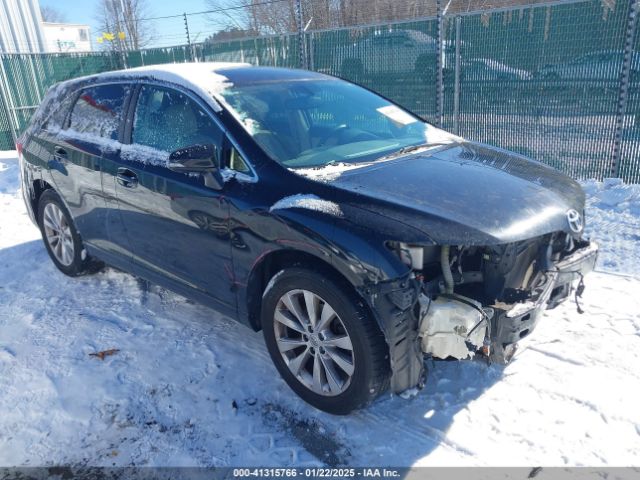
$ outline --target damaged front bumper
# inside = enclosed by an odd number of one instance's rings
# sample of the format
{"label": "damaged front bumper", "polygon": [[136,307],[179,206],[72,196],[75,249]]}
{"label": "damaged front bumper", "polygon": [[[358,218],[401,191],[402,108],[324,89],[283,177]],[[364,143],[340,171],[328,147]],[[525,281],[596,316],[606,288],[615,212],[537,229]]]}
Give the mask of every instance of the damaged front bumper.
{"label": "damaged front bumper", "polygon": [[378,323],[382,329],[389,347],[389,360],[392,372],[391,383],[391,388],[394,393],[399,393],[417,386],[422,386],[424,379],[423,354],[420,346],[419,335],[419,318],[415,311],[421,288],[420,282],[412,274],[404,278],[392,281],[379,283],[374,286],[367,287],[360,293],[365,297],[375,316]]}
{"label": "damaged front bumper", "polygon": [[[459,295],[442,295],[431,298],[424,293],[422,281],[412,273],[404,278],[369,286],[361,292],[367,300],[383,331],[389,347],[389,359],[392,372],[391,387],[394,392],[399,393],[414,387],[421,387],[424,381],[424,356],[464,358],[480,349],[487,353],[491,351],[493,360],[505,357],[505,350],[532,332],[543,311],[554,307],[568,298],[574,287],[575,282],[579,281],[579,294],[584,275],[593,270],[597,259],[598,247],[594,242],[583,241],[573,252],[554,264],[552,268],[545,272],[543,281],[536,285],[527,299],[509,304],[502,303],[486,305]],[[465,356],[464,345],[467,349]]]}
{"label": "damaged front bumper", "polygon": [[568,298],[576,281],[581,281],[583,277],[594,269],[597,258],[598,246],[595,242],[584,242],[583,246],[555,264],[555,269],[546,272],[546,281],[536,288],[530,300],[496,310],[492,324],[491,338],[494,348],[500,349],[515,343],[532,332],[544,310],[554,308]]}

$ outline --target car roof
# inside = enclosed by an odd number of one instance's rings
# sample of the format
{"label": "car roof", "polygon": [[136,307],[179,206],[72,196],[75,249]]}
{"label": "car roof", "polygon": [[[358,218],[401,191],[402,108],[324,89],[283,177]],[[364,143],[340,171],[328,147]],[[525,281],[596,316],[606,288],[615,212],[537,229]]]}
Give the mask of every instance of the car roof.
{"label": "car roof", "polygon": [[187,86],[196,85],[205,85],[213,90],[217,86],[223,88],[238,84],[247,84],[279,82],[289,80],[305,80],[331,78],[325,75],[310,71],[276,67],[259,67],[246,63],[222,62],[186,62],[143,66],[129,69],[109,71],[69,80],[68,83],[95,83],[99,81],[146,79],[154,79]]}
{"label": "car roof", "polygon": [[144,66],[123,70],[110,71],[73,79],[60,84],[64,86],[87,87],[92,84],[115,81],[129,81],[147,79],[179,85],[196,92],[207,100],[214,100],[214,109],[219,109],[220,94],[225,90],[233,86],[273,83],[279,83],[285,81],[302,81],[328,79],[334,78],[326,75],[310,71],[275,67],[259,67],[244,63],[222,62],[192,62],[188,63],[176,63]]}

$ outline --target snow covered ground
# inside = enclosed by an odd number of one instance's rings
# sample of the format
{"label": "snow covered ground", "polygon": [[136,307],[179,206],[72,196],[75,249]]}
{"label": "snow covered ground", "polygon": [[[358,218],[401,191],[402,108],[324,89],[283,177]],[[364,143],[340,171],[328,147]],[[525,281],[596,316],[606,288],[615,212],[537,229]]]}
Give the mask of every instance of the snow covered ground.
{"label": "snow covered ground", "polygon": [[[432,363],[426,389],[410,400],[389,396],[380,399],[370,408],[342,419],[318,412],[298,399],[279,377],[269,359],[260,334],[170,292],[110,268],[89,278],[70,279],[58,272],[48,258],[37,231],[27,217],[18,189],[18,165],[11,154],[0,154],[0,465],[206,465],[210,466],[261,465],[556,465],[640,465],[640,213],[640,186],[627,186],[614,182],[587,182],[589,231],[602,245],[599,272],[588,276],[582,316],[570,301],[546,315],[534,333],[524,341],[513,362],[506,367],[488,366],[478,361]],[[102,360],[88,354],[112,348],[120,350]]]}

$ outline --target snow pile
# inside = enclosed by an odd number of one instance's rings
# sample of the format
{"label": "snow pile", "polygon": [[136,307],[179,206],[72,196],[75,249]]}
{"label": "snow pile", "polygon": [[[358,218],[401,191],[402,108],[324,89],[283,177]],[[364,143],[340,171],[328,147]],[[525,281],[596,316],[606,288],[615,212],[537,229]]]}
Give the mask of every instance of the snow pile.
{"label": "snow pile", "polygon": [[[346,417],[333,417],[310,408],[287,388],[270,362],[261,335],[186,299],[111,268],[95,275],[71,279],[59,273],[48,258],[38,232],[27,217],[19,190],[17,160],[0,157],[0,450],[0,465],[221,466],[402,465],[637,465],[640,461],[640,412],[632,387],[638,384],[640,359],[640,279],[596,272],[587,276],[583,316],[570,301],[546,314],[533,334],[524,340],[512,363],[506,367],[490,366],[478,361],[430,363],[427,388],[410,400],[385,395],[367,409]],[[588,183],[590,232],[601,240],[609,258],[625,260],[605,267],[622,271],[637,252],[637,239],[607,233],[621,228],[628,233],[639,219],[637,188],[610,183]],[[111,349],[120,350],[102,360],[89,354]]]}
{"label": "snow pile", "polygon": [[592,181],[582,182],[587,197],[586,208],[586,234],[594,239],[599,243],[600,249],[598,265],[601,269],[608,271],[624,272],[630,274],[640,275],[640,185],[628,185],[617,179],[607,179],[603,182]]}
{"label": "snow pile", "polygon": [[318,211],[335,216],[342,216],[343,214],[339,205],[333,202],[321,199],[315,195],[300,194],[282,198],[270,207],[270,212],[278,210],[294,208],[299,208]]}
{"label": "snow pile", "polygon": [[0,151],[0,194],[15,194],[19,187],[19,176],[18,163],[15,151]]}

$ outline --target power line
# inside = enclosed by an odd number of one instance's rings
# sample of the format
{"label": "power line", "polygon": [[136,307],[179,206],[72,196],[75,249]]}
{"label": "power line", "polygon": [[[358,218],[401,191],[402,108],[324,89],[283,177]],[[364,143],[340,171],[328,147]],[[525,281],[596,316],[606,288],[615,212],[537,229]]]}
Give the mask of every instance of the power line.
{"label": "power line", "polygon": [[214,13],[221,13],[232,10],[238,10],[260,6],[273,4],[278,3],[288,2],[291,0],[269,0],[263,2],[253,3],[249,5],[241,5],[217,9],[195,12],[186,13],[164,16],[142,18],[138,18],[137,21],[145,21],[167,19],[176,18],[180,18],[184,16],[191,16],[207,14]]}

